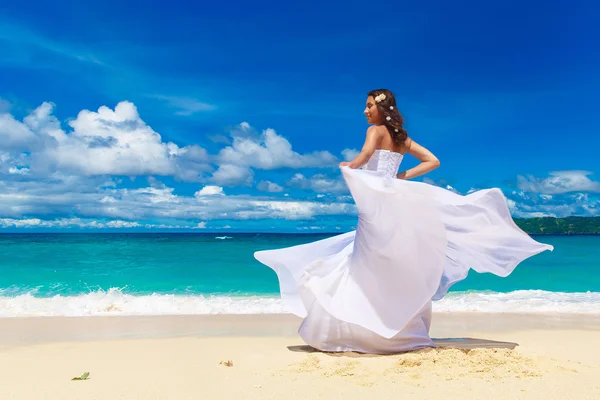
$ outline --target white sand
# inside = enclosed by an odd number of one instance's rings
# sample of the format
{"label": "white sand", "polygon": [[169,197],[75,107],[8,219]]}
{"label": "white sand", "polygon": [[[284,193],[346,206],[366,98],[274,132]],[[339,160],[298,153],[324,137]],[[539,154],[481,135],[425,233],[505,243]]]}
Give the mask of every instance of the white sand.
{"label": "white sand", "polygon": [[[561,399],[600,399],[600,323],[591,317],[484,314],[434,315],[433,336],[456,338],[437,341],[442,346],[453,345],[466,349],[439,348],[392,356],[312,353],[293,332],[299,321],[289,316],[257,316],[78,318],[37,318],[0,320],[0,399],[272,399]],[[70,381],[85,372],[90,372],[89,381]]]}

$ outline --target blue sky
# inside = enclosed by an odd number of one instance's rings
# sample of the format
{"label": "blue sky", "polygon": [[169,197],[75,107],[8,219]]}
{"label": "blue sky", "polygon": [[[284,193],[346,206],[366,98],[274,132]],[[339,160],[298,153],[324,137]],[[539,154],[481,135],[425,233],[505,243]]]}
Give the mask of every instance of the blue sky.
{"label": "blue sky", "polygon": [[[101,5],[67,1],[58,3],[36,2],[5,4],[0,19],[0,229],[162,229],[344,231],[354,226],[355,210],[336,165],[361,146],[367,125],[362,112],[367,91],[384,86],[395,92],[410,135],[438,155],[443,166],[422,179],[464,194],[480,188],[501,187],[515,217],[600,214],[599,142],[597,125],[600,55],[598,51],[600,7],[592,2],[442,1],[406,2],[309,2],[142,2],[104,1]],[[407,158],[401,169],[413,167],[417,161]]]}

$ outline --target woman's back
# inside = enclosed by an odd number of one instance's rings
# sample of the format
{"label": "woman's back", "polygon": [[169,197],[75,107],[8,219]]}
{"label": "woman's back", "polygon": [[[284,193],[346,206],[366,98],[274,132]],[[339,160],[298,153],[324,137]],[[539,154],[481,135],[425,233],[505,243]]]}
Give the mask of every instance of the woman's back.
{"label": "woman's back", "polygon": [[410,140],[408,137],[405,142],[401,145],[397,145],[394,141],[387,127],[382,125],[376,127],[381,138],[379,144],[378,149],[399,153],[403,155],[407,150],[407,145]]}

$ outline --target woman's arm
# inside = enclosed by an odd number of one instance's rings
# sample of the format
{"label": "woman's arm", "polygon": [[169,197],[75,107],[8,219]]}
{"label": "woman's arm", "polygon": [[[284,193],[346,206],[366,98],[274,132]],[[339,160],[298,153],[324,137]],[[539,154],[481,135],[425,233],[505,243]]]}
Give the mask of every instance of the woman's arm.
{"label": "woman's arm", "polygon": [[348,162],[343,162],[339,164],[340,167],[347,166],[353,169],[357,169],[365,165],[374,153],[381,138],[376,126],[372,126],[367,129],[366,138],[361,151],[352,161]]}
{"label": "woman's arm", "polygon": [[397,174],[397,178],[406,180],[423,175],[439,167],[440,166],[440,162],[434,154],[424,147],[409,139],[410,141],[407,152],[421,161],[421,163],[415,167],[403,172]]}

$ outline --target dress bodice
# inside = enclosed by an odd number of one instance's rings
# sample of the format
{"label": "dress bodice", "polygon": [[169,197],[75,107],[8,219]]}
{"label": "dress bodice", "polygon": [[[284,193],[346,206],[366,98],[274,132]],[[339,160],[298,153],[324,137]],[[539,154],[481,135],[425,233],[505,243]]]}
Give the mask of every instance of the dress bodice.
{"label": "dress bodice", "polygon": [[367,163],[364,167],[364,169],[374,171],[383,171],[386,175],[391,177],[395,177],[398,172],[399,167],[402,160],[403,159],[403,155],[397,152],[389,151],[390,150],[377,149],[373,154]]}

